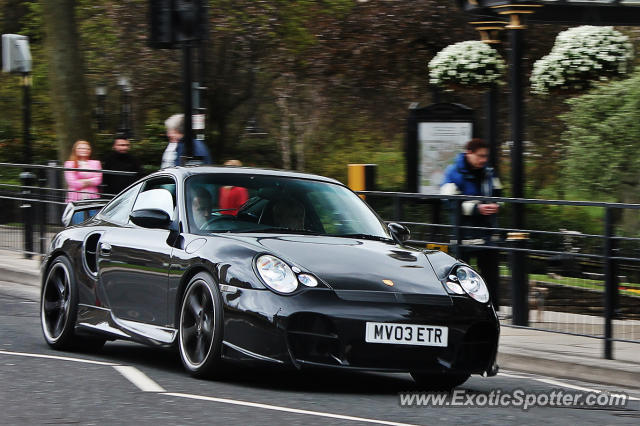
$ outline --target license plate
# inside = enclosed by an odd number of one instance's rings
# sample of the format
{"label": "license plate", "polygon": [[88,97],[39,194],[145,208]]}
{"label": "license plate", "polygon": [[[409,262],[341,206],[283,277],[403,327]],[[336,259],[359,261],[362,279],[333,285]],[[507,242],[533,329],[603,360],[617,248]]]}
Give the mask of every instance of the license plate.
{"label": "license plate", "polygon": [[367,322],[366,327],[365,342],[370,343],[398,344],[447,347],[448,343],[448,328],[439,326],[390,323]]}

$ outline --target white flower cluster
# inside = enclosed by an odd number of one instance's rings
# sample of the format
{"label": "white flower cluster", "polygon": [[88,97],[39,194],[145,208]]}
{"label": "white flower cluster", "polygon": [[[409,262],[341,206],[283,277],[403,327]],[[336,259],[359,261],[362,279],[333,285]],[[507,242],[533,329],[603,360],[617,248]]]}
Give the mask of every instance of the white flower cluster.
{"label": "white flower cluster", "polygon": [[481,85],[486,85],[496,82],[503,74],[506,67],[505,63],[496,50],[485,43],[480,41],[466,41],[450,45],[439,52],[428,64],[430,80],[431,84],[440,85],[450,84],[470,86]]}
{"label": "white flower cluster", "polygon": [[540,59],[534,64],[531,77],[532,93],[545,94],[554,89],[582,90],[591,86],[594,81],[600,80],[605,81],[612,77],[625,74],[629,71],[629,64],[633,57],[633,47],[628,37],[611,27],[591,26],[580,26],[561,32],[557,37],[550,54]]}

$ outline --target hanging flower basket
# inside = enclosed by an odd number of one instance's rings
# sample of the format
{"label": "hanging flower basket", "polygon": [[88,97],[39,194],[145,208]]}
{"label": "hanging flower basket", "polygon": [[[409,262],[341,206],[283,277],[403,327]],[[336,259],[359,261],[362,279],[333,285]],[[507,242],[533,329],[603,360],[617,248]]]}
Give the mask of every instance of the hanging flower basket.
{"label": "hanging flower basket", "polygon": [[480,88],[488,86],[500,80],[503,76],[506,67],[505,63],[496,50],[485,43],[480,41],[466,41],[450,45],[439,52],[428,64],[430,83],[445,87]]}
{"label": "hanging flower basket", "polygon": [[628,37],[611,27],[589,26],[580,26],[561,32],[557,37],[554,46],[549,54],[534,63],[531,78],[532,92],[538,94],[546,94],[552,91],[575,92],[586,90],[598,81],[605,81],[628,73],[633,55],[633,47]]}

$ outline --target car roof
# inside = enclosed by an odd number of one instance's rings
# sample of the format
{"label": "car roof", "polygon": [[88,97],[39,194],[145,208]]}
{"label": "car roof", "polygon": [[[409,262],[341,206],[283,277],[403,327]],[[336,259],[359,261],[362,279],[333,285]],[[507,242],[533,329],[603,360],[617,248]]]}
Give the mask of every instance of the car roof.
{"label": "car roof", "polygon": [[170,173],[182,178],[186,178],[190,176],[201,174],[215,173],[251,175],[278,176],[282,177],[303,179],[320,181],[345,186],[342,182],[334,179],[318,175],[293,171],[273,169],[254,168],[250,167],[224,166],[208,166],[198,165],[196,166],[179,166],[162,169],[155,173]]}

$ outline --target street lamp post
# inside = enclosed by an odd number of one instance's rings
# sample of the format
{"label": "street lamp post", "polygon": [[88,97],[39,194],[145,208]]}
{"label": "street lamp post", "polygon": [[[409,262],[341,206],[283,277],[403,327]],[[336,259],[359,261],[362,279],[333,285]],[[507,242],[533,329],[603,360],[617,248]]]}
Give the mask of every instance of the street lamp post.
{"label": "street lamp post", "polygon": [[193,157],[193,125],[192,120],[193,110],[192,87],[192,50],[191,42],[187,41],[182,45],[183,57],[183,65],[182,69],[183,75],[183,102],[184,120],[183,139],[184,149],[182,154],[182,158],[179,159],[180,165],[184,165]]}
{"label": "street lamp post", "polygon": [[95,90],[96,100],[96,118],[98,131],[101,132],[106,129],[106,113],[105,108],[107,88],[102,82],[96,86]]}
{"label": "street lamp post", "polygon": [[24,159],[24,164],[32,164],[32,152],[30,128],[31,124],[31,95],[30,91],[32,80],[29,73],[24,73],[22,77],[23,95],[23,115]]}
{"label": "street lamp post", "polygon": [[[511,135],[512,142],[511,153],[511,168],[512,198],[524,198],[523,136],[524,132],[524,112],[522,74],[522,47],[523,34],[526,27],[522,22],[522,17],[534,13],[533,5],[507,5],[497,8],[500,15],[507,15],[510,19],[505,28],[509,31],[510,49],[509,78],[511,91],[510,96]],[[511,252],[510,258],[512,282],[512,307],[513,313],[512,324],[522,326],[528,326],[528,276],[526,264],[527,257],[524,251],[518,250],[524,248],[525,240],[519,239],[513,241],[513,246],[516,250]],[[520,203],[513,203],[512,208],[512,228],[520,230],[524,228],[525,220],[525,205]]]}
{"label": "street lamp post", "polygon": [[120,76],[118,79],[118,85],[121,90],[121,104],[120,125],[118,131],[124,134],[127,138],[131,137],[131,111],[130,94],[132,90],[129,78],[125,76]]}
{"label": "street lamp post", "polygon": [[[498,92],[496,83],[492,83],[485,93],[485,121],[484,138],[490,146],[490,153],[489,164],[494,170],[494,175],[499,176],[499,153],[500,149],[497,134],[497,106]],[[500,32],[503,31],[507,22],[500,20],[492,20],[488,21],[476,21],[470,22],[479,33],[481,40],[485,43],[491,45],[497,45],[501,43],[500,36]]]}
{"label": "street lamp post", "polygon": [[[23,160],[25,164],[32,164],[32,153],[30,127],[31,123],[31,96],[30,92],[31,84],[31,77],[29,73],[25,72],[22,77],[23,95],[23,131],[24,145]],[[33,225],[34,213],[33,204],[26,200],[21,206],[23,210],[24,230],[24,239],[25,257],[31,259],[33,250]],[[20,173],[20,179],[23,187],[22,196],[27,199],[33,197],[33,192],[32,188],[35,184],[36,180],[36,176],[32,171],[28,169]]]}

